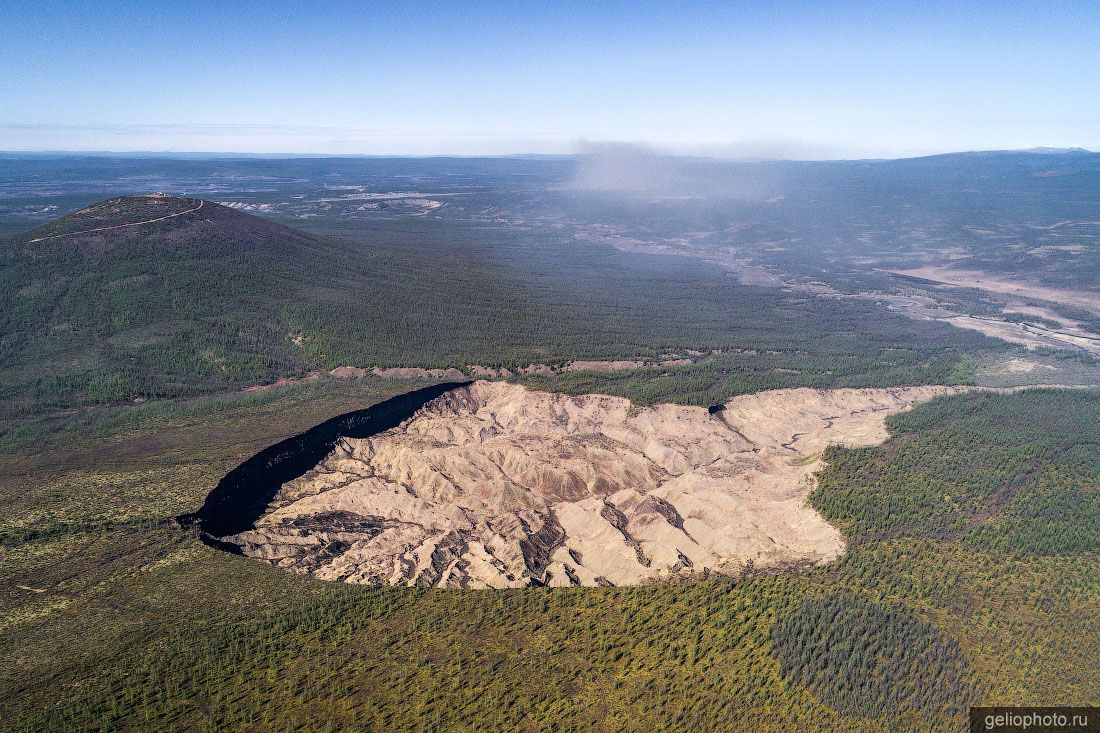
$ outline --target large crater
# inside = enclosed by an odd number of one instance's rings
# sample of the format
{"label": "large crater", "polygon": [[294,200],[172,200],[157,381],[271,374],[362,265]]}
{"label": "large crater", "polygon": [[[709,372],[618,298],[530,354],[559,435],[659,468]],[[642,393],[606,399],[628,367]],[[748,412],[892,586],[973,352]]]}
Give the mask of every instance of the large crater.
{"label": "large crater", "polygon": [[331,423],[274,448],[237,470],[237,478],[221,485],[199,515],[205,529],[226,547],[292,571],[324,579],[370,584],[479,587],[631,585],[705,573],[740,574],[748,567],[773,568],[832,561],[845,550],[842,535],[806,503],[827,444],[870,445],[886,439],[885,417],[932,397],[957,392],[961,388],[935,387],[818,390],[788,389],[745,395],[710,409],[670,405],[639,409],[626,399],[601,395],[569,396],[531,391],[515,384],[481,381],[422,390]]}

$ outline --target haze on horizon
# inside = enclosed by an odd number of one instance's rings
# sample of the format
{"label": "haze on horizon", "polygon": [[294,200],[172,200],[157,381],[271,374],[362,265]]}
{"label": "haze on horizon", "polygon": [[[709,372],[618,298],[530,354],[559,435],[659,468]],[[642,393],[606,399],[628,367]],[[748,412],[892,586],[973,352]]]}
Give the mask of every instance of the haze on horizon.
{"label": "haze on horizon", "polygon": [[1100,98],[1095,93],[1100,52],[1100,5],[1087,2],[1015,3],[932,3],[918,9],[907,3],[693,3],[689,5],[561,2],[547,7],[504,3],[331,3],[322,8],[294,4],[190,3],[184,8],[162,4],[14,2],[0,18],[0,61],[7,72],[0,79],[0,151],[147,151],[415,155],[458,154],[570,153],[613,140],[643,143],[661,152],[772,158],[900,157],[961,150],[1066,147],[1100,148]]}

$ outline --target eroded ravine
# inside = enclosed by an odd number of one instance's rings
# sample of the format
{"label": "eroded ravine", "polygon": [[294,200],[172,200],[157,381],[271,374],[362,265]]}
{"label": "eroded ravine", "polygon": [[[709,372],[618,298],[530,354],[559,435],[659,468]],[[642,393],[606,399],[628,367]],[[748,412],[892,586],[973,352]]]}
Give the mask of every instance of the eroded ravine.
{"label": "eroded ravine", "polygon": [[481,381],[424,395],[401,405],[410,414],[381,430],[341,433],[305,459],[294,458],[296,469],[247,502],[247,515],[232,522],[203,524],[226,545],[279,567],[323,579],[372,584],[495,587],[534,585],[631,585],[711,572],[737,575],[748,567],[769,568],[829,562],[845,550],[842,535],[807,504],[822,452],[829,444],[874,445],[886,439],[885,417],[937,396],[957,393],[968,388],[931,386],[878,389],[785,389],[740,396],[715,409],[668,405],[640,409],[623,398],[600,395],[571,396],[531,391],[515,384]]}

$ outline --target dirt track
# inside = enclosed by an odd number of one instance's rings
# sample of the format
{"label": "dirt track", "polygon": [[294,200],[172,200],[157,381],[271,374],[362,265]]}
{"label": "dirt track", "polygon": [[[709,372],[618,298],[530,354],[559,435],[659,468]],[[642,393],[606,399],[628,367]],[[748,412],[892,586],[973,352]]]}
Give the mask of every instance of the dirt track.
{"label": "dirt track", "polygon": [[124,224],[101,227],[31,239],[30,242],[37,242],[70,236],[141,225],[160,221],[184,215],[201,209],[204,202],[199,198],[198,205],[190,209],[172,214],[146,220]]}

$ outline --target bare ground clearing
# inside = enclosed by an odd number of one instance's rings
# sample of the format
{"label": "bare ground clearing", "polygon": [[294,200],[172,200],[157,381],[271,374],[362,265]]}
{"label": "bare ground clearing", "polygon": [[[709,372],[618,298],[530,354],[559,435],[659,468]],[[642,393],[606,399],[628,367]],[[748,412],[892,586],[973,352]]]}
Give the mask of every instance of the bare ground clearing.
{"label": "bare ground clearing", "polygon": [[714,409],[668,405],[639,409],[626,399],[595,394],[576,397],[531,391],[514,384],[478,382],[435,398],[398,427],[368,438],[343,440],[317,467],[283,486],[253,529],[227,538],[249,555],[286,569],[319,578],[357,583],[479,587],[539,585],[632,585],[712,572],[735,575],[748,569],[831,562],[845,550],[841,534],[806,504],[823,451],[829,444],[874,445],[886,439],[885,417],[923,401],[976,388],[935,386],[876,389],[785,389],[740,396]]}

